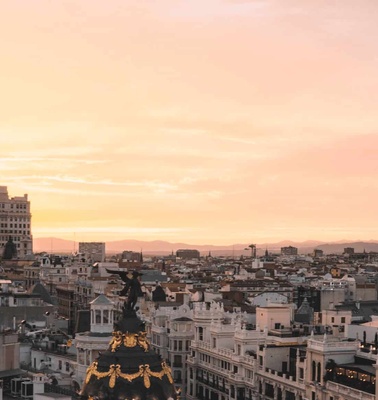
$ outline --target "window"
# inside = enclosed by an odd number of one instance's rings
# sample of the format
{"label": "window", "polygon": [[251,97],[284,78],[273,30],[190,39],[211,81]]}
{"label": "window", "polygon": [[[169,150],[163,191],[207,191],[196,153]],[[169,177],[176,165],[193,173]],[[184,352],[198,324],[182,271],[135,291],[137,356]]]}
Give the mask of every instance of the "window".
{"label": "window", "polygon": [[95,310],[95,323],[97,324],[101,324],[101,310]]}
{"label": "window", "polygon": [[175,355],[174,358],[174,367],[182,367],[182,359],[180,355]]}
{"label": "window", "polygon": [[333,316],[331,319],[332,324],[333,323],[335,322],[335,318]]}
{"label": "window", "polygon": [[70,366],[69,362],[66,362],[65,365],[66,372],[69,372],[70,368]]}
{"label": "window", "polygon": [[108,324],[109,322],[109,310],[104,310],[103,313],[103,322],[104,324]]}
{"label": "window", "polygon": [[346,318],[345,317],[341,317],[341,323],[345,323],[346,322]]}
{"label": "window", "polygon": [[317,381],[320,382],[321,382],[321,364],[322,363],[318,362],[317,367]]}
{"label": "window", "polygon": [[58,369],[61,370],[62,370],[62,360],[59,360],[59,365]]}
{"label": "window", "polygon": [[312,371],[311,375],[312,377],[312,381],[315,381],[316,379],[316,365],[315,361],[312,361]]}
{"label": "window", "polygon": [[199,340],[203,341],[203,329],[204,328],[200,327],[198,329],[199,336]]}

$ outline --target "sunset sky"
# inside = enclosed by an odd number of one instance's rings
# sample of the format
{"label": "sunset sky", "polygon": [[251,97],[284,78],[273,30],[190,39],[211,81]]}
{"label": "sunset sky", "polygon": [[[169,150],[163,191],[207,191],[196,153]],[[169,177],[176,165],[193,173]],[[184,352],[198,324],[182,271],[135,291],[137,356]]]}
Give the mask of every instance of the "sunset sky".
{"label": "sunset sky", "polygon": [[175,0],[2,0],[0,16],[1,51],[0,98],[0,185],[8,186],[10,196],[29,194],[32,207],[34,237],[51,236],[80,240],[156,239],[194,243],[225,244],[282,240],[305,240],[378,239],[377,211],[378,187],[378,0]]}

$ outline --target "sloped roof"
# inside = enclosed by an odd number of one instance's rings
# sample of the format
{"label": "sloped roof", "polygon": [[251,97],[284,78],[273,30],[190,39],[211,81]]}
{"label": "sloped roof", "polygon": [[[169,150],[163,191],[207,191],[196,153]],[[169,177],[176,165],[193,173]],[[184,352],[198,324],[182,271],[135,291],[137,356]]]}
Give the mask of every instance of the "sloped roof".
{"label": "sloped roof", "polygon": [[41,299],[45,302],[49,304],[53,304],[53,301],[48,291],[45,286],[44,286],[39,282],[38,282],[30,288],[30,293],[32,294],[36,294],[40,295]]}
{"label": "sloped roof", "polygon": [[97,298],[90,302],[91,305],[113,305],[113,301],[112,303],[104,294],[100,294]]}

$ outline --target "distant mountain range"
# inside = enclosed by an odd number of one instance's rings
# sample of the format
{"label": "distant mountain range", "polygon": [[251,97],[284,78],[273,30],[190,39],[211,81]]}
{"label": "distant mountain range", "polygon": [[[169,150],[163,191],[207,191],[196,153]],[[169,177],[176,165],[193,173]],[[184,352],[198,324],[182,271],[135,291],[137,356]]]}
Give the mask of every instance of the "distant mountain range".
{"label": "distant mountain range", "polygon": [[[132,251],[142,251],[146,254],[162,255],[177,251],[179,249],[197,249],[203,254],[208,254],[210,251],[212,255],[240,256],[241,255],[248,256],[252,253],[248,247],[251,243],[243,244],[236,244],[224,246],[208,245],[200,245],[181,243],[173,243],[165,241],[158,241],[120,240],[122,241],[112,241],[106,242],[106,250],[107,254],[111,254],[120,253],[127,250]],[[267,248],[269,252],[279,252],[281,247],[288,246],[298,247],[299,253],[304,254],[312,253],[315,248],[323,250],[325,254],[336,253],[343,253],[344,247],[353,247],[356,252],[363,252],[378,251],[378,241],[357,241],[355,242],[343,241],[328,243],[320,241],[306,241],[302,242],[286,241],[282,241],[275,243],[265,243],[257,244],[257,254],[263,254]],[[78,243],[71,240],[50,237],[48,238],[34,238],[34,252],[40,252],[44,251],[54,253],[71,253],[78,250]]]}

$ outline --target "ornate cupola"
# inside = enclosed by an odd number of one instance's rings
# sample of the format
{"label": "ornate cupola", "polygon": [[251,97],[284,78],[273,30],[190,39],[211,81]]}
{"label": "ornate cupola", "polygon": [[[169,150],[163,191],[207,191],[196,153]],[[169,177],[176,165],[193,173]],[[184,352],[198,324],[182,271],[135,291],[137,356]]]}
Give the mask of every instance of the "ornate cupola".
{"label": "ornate cupola", "polygon": [[101,334],[108,333],[110,334],[113,330],[113,313],[114,303],[109,300],[105,295],[101,294],[94,300],[90,303],[91,313],[91,327],[90,329],[92,333],[99,333]]}
{"label": "ornate cupola", "polygon": [[[134,308],[140,295],[140,285],[138,276],[135,272],[132,281],[125,289],[125,294],[128,294],[128,300],[123,309],[123,318],[115,324],[108,350],[100,354],[87,370],[83,387],[80,393],[82,400],[176,400],[177,396],[170,369],[163,359],[151,349],[146,337],[145,325],[137,316]],[[100,304],[106,300],[97,298]]]}

